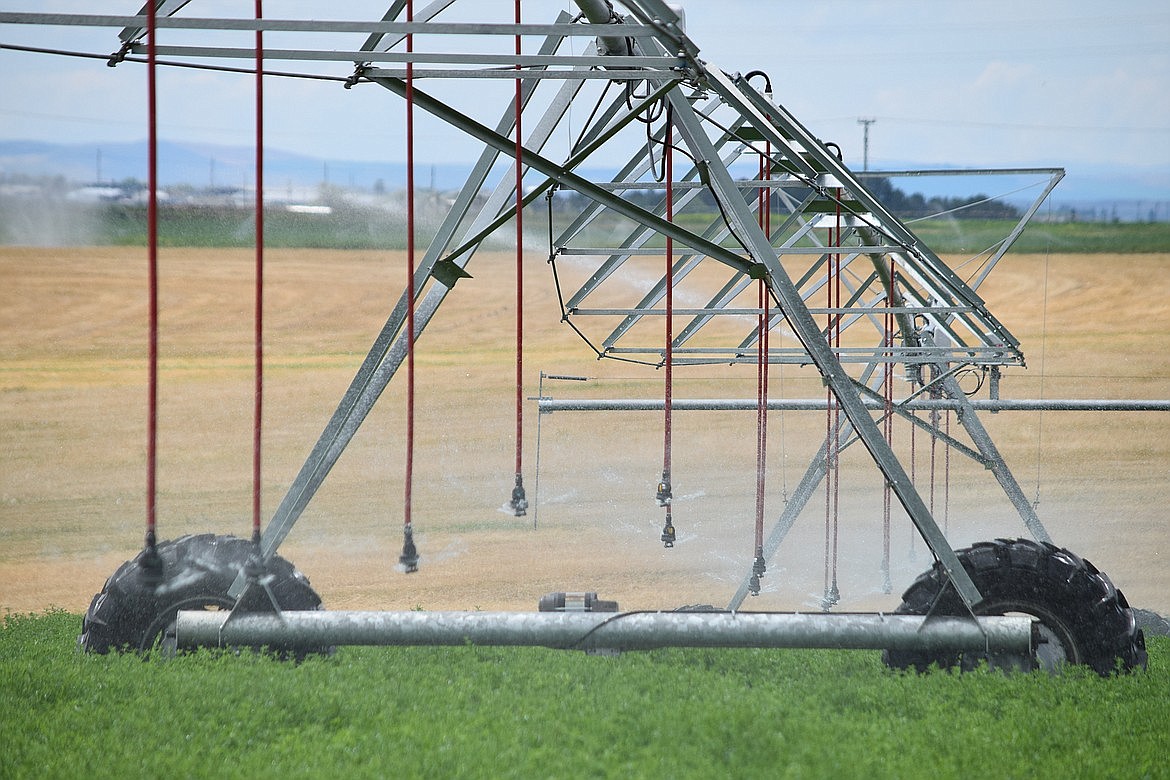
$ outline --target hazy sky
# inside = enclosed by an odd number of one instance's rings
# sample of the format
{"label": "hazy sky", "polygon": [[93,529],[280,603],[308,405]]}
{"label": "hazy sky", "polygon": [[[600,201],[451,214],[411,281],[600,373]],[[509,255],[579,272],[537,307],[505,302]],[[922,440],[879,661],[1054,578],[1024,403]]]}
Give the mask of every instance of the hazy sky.
{"label": "hazy sky", "polygon": [[[1093,166],[1115,164],[1153,167],[1170,165],[1170,5],[1164,0],[1127,0],[1115,3],[1079,0],[895,0],[852,2],[845,0],[692,0],[684,3],[689,31],[704,59],[729,71],[766,70],[774,82],[776,98],[821,137],[842,144],[849,162],[860,163],[862,135],[858,117],[872,117],[870,158],[872,166],[912,161],[920,164]],[[0,51],[0,138],[103,143],[145,138],[145,67],[128,63],[112,70],[99,61]],[[292,151],[339,159],[402,160],[402,102],[383,90],[273,79],[266,89],[267,144]],[[168,70],[160,75],[160,134],[166,139],[228,144],[251,143],[251,80],[247,77]],[[0,25],[0,42],[107,53],[117,48],[116,29]],[[353,0],[344,4],[304,0],[267,0],[264,14],[270,18],[379,19],[389,1]],[[134,14],[140,0],[0,0],[0,10]],[[473,160],[478,150],[454,132],[437,129],[418,142],[419,161]],[[192,16],[249,15],[253,4],[244,0],[195,0],[181,13]],[[566,0],[523,0],[526,21],[551,21]],[[482,90],[493,120],[504,106],[484,82],[463,82],[460,88]],[[511,0],[475,0],[497,19],[511,21]],[[317,63],[315,72],[348,76],[345,63]]]}

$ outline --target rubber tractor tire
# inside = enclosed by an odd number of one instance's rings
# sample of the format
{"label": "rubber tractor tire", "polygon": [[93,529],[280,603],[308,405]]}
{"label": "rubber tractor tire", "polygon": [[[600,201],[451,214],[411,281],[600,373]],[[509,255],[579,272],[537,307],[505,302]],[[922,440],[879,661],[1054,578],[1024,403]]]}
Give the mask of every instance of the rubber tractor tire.
{"label": "rubber tractor tire", "polygon": [[[174,622],[178,611],[230,609],[236,602],[227,592],[253,553],[253,542],[238,537],[200,534],[159,542],[155,547],[162,562],[162,579],[156,582],[144,569],[142,562],[145,551],[120,566],[94,597],[84,617],[78,643],[85,651],[103,654],[113,651],[146,653],[158,647],[163,635]],[[285,559],[274,556],[267,562],[264,577],[278,607],[282,610],[317,610],[322,608],[321,600],[304,575]]]}
{"label": "rubber tractor tire", "polygon": [[[999,539],[956,551],[958,559],[984,598],[972,609],[977,616],[1026,615],[1038,620],[1040,640],[1034,656],[1024,668],[1057,671],[1063,664],[1082,664],[1103,676],[1148,666],[1144,636],[1122,592],[1115,588],[1109,578],[1090,563],[1064,548],[1028,539]],[[937,563],[913,582],[905,592],[897,614],[958,616],[969,614],[941,564]],[[929,667],[973,669],[985,663],[994,667],[1001,665],[986,653],[940,653],[886,650],[882,658],[889,667],[925,672]]]}

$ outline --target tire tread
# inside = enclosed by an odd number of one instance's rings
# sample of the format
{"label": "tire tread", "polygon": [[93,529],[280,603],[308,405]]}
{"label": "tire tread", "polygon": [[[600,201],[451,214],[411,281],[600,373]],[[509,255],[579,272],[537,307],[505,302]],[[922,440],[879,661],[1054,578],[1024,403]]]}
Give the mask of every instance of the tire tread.
{"label": "tire tread", "polygon": [[[163,562],[163,580],[153,586],[145,581],[141,564],[143,553],[124,563],[107,579],[102,591],[95,595],[83,619],[78,644],[84,651],[103,654],[113,651],[149,651],[157,639],[156,626],[165,625],[182,604],[201,603],[231,605],[227,592],[252,552],[252,542],[238,537],[205,533],[185,536],[157,543],[156,549]],[[280,608],[286,610],[314,610],[322,608],[321,600],[305,576],[283,557],[273,556],[266,567],[270,588]]]}
{"label": "tire tread", "polygon": [[[1088,560],[1053,544],[1020,538],[980,542],[955,553],[984,597],[984,604],[1013,603],[1053,617],[1071,637],[1078,658],[1101,675],[1147,667],[1144,637],[1122,592]],[[897,614],[965,614],[967,609],[949,582],[941,563],[937,562],[907,588]],[[931,667],[974,666],[982,657],[963,657],[953,654],[940,655],[914,651],[888,651],[882,655],[889,667],[924,671]],[[975,614],[995,614],[981,611],[975,604]]]}

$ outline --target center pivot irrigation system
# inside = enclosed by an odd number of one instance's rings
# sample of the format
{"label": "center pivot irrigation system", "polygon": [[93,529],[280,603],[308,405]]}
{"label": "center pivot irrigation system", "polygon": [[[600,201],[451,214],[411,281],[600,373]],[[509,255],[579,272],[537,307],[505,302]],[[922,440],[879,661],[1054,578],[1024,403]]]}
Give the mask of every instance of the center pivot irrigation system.
{"label": "center pivot irrigation system", "polygon": [[[987,250],[976,275],[962,279],[874,194],[873,173],[849,170],[836,144],[822,142],[776,101],[766,73],[728,73],[702,59],[679,9],[657,0],[580,0],[549,23],[526,20],[517,1],[510,19],[481,19],[493,3],[395,0],[379,21],[339,22],[264,19],[258,1],[253,18],[194,18],[187,0],[157,0],[133,16],[0,14],[0,23],[121,27],[121,46],[108,63],[144,62],[148,68],[151,123],[151,263],[156,257],[154,78],[157,66],[210,67],[254,75],[257,94],[257,373],[263,236],[262,81],[292,74],[269,69],[273,61],[337,62],[339,88],[384,89],[403,101],[406,113],[408,257],[405,290],[276,512],[261,531],[257,484],[252,540],[203,535],[158,542],[155,537],[151,471],[146,549],[114,573],[85,616],[80,644],[91,651],[155,646],[264,646],[297,654],[349,643],[389,645],[473,643],[618,650],[668,646],[844,647],[882,649],[892,667],[970,666],[984,660],[1027,668],[1082,663],[1102,673],[1146,666],[1144,638],[1122,593],[1089,562],[1054,544],[981,421],[979,412],[1013,408],[1149,408],[1117,402],[1011,402],[999,400],[1001,372],[1025,362],[1018,342],[976,292],[1063,175],[1060,169],[984,170],[981,175],[1031,176],[1040,192],[1008,235]],[[669,548],[678,541],[671,514],[671,412],[683,408],[756,409],[758,480],[754,559],[726,608],[684,608],[674,612],[623,612],[592,594],[553,594],[533,613],[333,612],[277,551],[387,385],[405,363],[408,410],[414,410],[414,344],[487,238],[515,229],[518,305],[522,304],[523,217],[548,206],[549,256],[565,321],[599,356],[662,368],[666,387],[661,402],[538,399],[538,412],[648,408],[664,412],[664,465],[656,497],[665,514],[661,540]],[[837,493],[839,453],[860,443],[885,478],[886,553],[882,568],[889,592],[888,519],[892,502],[902,505],[936,562],[910,585],[895,613],[837,614],[836,582],[827,590],[820,614],[740,611],[798,516],[822,484],[829,504]],[[1032,539],[998,540],[953,550],[890,442],[895,420],[985,467],[1015,507]],[[414,248],[413,119],[416,108],[462,131],[484,148],[428,247],[417,257]],[[767,411],[778,408],[814,409],[826,419],[825,440],[770,530],[764,526]],[[675,366],[755,364],[758,394],[753,402],[674,399]],[[816,366],[827,390],[822,400],[769,398],[770,366]],[[528,507],[521,466],[523,330],[518,316],[516,338],[516,474],[508,509],[519,517]],[[515,88],[500,114],[483,118],[459,102],[487,80]],[[418,567],[410,510],[413,426],[408,424],[403,570]],[[350,37],[352,48],[264,48],[264,32],[305,41],[319,35]],[[255,46],[236,48],[206,44],[207,31],[255,32]],[[659,258],[650,290],[631,296],[622,275],[645,270],[649,258]],[[676,307],[675,288],[701,280],[701,306]],[[612,176],[589,178],[617,149],[625,161]],[[558,197],[575,205],[564,227],[551,218]],[[558,261],[589,270],[571,286]],[[608,322],[612,328],[601,338],[589,329]],[[969,397],[971,376],[986,399]],[[186,34],[203,43],[172,44]]]}

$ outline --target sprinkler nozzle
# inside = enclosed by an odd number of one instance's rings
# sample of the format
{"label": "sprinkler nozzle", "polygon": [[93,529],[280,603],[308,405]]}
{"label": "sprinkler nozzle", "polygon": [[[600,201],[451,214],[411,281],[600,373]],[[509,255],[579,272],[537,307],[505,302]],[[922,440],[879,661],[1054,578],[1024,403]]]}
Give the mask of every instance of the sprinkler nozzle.
{"label": "sprinkler nozzle", "polygon": [[676,532],[672,522],[671,514],[668,511],[662,533],[660,538],[663,543],[665,548],[672,548],[676,539]]}
{"label": "sprinkler nozzle", "polygon": [[827,612],[840,601],[840,593],[835,580],[825,593],[821,603],[822,611]]}
{"label": "sprinkler nozzle", "polygon": [[515,483],[508,506],[516,517],[525,516],[528,503],[522,481],[522,474],[516,474]]}
{"label": "sprinkler nozzle", "polygon": [[762,548],[757,548],[755,559],[753,563],[753,576],[760,577],[764,575],[766,571],[766,564],[763,553]]}
{"label": "sprinkler nozzle", "polygon": [[162,559],[157,550],[157,545],[154,530],[149,530],[146,535],[144,548],[139,557],[139,569],[141,578],[144,584],[152,587],[160,584],[164,578],[164,567]]}
{"label": "sprinkler nozzle", "polygon": [[659,506],[666,507],[670,505],[672,500],[672,496],[669,472],[664,470],[660,481],[657,486],[655,498]]}
{"label": "sprinkler nozzle", "polygon": [[399,563],[403,568],[406,573],[412,573],[417,571],[419,558],[413,538],[413,531],[410,525],[404,526],[404,541],[402,553],[399,558]]}

